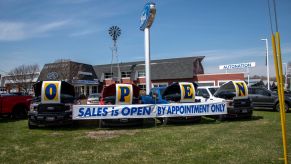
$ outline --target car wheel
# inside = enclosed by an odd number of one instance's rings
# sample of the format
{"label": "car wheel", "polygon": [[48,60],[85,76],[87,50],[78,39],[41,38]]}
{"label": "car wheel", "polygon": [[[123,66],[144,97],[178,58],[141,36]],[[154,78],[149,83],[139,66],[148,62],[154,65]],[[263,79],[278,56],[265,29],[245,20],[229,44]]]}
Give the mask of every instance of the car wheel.
{"label": "car wheel", "polygon": [[159,120],[161,125],[167,125],[168,121],[168,118],[166,117],[162,117],[157,119]]}
{"label": "car wheel", "polygon": [[200,116],[196,116],[193,121],[193,123],[200,123],[202,119],[202,117]]}
{"label": "car wheel", "polygon": [[14,108],[12,112],[12,118],[17,119],[23,119],[27,117],[27,110],[22,106],[18,106],[14,107]]}
{"label": "car wheel", "polygon": [[[280,112],[280,106],[279,101],[276,105],[275,110],[279,112]],[[289,106],[285,101],[285,112],[288,112],[289,108]]]}
{"label": "car wheel", "polygon": [[226,119],[226,115],[224,114],[220,115],[219,114],[217,120],[222,121],[224,121]]}
{"label": "car wheel", "polygon": [[252,119],[253,111],[252,111],[248,114],[247,119]]}
{"label": "car wheel", "polygon": [[32,124],[30,120],[28,120],[28,128],[31,129],[36,129],[37,127],[37,126]]}

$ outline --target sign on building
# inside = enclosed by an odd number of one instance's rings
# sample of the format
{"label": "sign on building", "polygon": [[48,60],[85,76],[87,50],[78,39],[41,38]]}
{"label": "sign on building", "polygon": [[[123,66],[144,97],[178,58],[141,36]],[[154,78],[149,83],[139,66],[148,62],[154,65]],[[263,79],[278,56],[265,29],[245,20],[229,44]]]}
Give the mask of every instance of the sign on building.
{"label": "sign on building", "polygon": [[247,63],[232,64],[225,65],[221,65],[219,66],[219,70],[224,70],[237,69],[241,69],[255,67],[256,65],[256,63],[254,62],[249,62]]}

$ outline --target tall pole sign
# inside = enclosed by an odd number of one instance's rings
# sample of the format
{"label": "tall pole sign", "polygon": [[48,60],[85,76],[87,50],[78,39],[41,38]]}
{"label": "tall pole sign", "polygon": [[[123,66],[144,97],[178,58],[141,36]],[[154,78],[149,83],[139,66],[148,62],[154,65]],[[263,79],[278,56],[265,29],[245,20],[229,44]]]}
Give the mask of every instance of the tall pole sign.
{"label": "tall pole sign", "polygon": [[151,83],[150,64],[150,28],[153,22],[155,17],[156,11],[155,3],[149,2],[144,7],[140,20],[140,30],[143,31],[144,31],[145,37],[145,64],[146,82],[146,94],[149,94],[150,92],[151,87]]}

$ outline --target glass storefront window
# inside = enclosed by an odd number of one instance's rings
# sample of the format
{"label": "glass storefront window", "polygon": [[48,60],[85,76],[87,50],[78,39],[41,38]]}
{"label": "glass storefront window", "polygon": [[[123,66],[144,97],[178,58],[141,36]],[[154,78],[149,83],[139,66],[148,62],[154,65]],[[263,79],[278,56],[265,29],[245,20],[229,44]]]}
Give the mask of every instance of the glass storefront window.
{"label": "glass storefront window", "polygon": [[129,78],[131,74],[131,72],[121,72],[121,77],[124,78]]}
{"label": "glass storefront window", "polygon": [[145,77],[145,71],[138,71],[138,77]]}
{"label": "glass storefront window", "polygon": [[92,93],[98,93],[97,86],[92,86]]}
{"label": "glass storefront window", "polygon": [[104,78],[107,79],[112,78],[113,77],[113,73],[104,73]]}

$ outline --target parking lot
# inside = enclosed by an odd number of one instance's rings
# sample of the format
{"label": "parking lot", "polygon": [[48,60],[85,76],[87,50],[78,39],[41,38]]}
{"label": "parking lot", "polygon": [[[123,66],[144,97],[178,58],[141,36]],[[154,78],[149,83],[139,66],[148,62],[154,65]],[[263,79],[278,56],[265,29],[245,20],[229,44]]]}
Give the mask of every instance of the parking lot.
{"label": "parking lot", "polygon": [[[265,110],[254,111],[253,117],[249,119],[219,121],[212,119],[203,117],[201,123],[197,124],[173,124],[156,126],[140,126],[128,128],[105,128],[99,129],[95,124],[82,124],[66,127],[52,127],[29,130],[27,124],[27,120],[14,120],[2,118],[0,121],[0,155],[1,163],[118,163],[203,163],[284,163],[281,159],[283,156],[282,150],[281,130],[279,113]],[[291,133],[289,125],[291,125],[291,113],[286,113],[287,135],[287,143],[291,143]]]}

